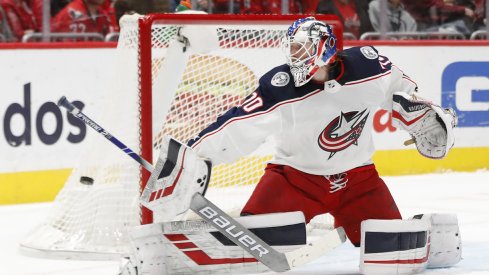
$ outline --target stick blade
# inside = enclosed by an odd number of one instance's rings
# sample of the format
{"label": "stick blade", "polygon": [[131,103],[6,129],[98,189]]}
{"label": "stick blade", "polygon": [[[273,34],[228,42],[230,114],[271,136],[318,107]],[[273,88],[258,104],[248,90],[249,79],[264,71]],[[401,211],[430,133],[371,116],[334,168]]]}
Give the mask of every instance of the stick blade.
{"label": "stick blade", "polygon": [[302,266],[306,264],[323,256],[336,248],[342,244],[346,241],[346,235],[344,229],[340,227],[333,230],[326,232],[318,239],[308,243],[301,248],[285,253],[286,258],[291,268]]}

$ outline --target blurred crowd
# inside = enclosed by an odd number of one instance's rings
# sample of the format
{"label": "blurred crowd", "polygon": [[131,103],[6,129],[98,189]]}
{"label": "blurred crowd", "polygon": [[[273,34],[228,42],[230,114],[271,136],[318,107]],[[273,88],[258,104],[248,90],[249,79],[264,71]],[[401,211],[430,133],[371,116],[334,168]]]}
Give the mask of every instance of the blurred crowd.
{"label": "blurred crowd", "polygon": [[[182,0],[24,0],[0,0],[0,42],[29,42],[32,34],[48,33],[64,35],[59,37],[60,41],[77,41],[81,39],[69,34],[98,34],[102,37],[119,31],[118,20],[125,13],[136,12],[142,14],[158,12],[173,12],[182,8],[190,8],[211,13],[272,14],[337,14],[344,23],[344,30],[354,39],[359,39],[366,33],[388,33],[395,32],[404,33],[427,32],[456,32],[468,39],[473,32],[486,29],[486,0],[301,0]],[[284,8],[282,2],[288,3]],[[43,13],[50,13],[47,17]]]}

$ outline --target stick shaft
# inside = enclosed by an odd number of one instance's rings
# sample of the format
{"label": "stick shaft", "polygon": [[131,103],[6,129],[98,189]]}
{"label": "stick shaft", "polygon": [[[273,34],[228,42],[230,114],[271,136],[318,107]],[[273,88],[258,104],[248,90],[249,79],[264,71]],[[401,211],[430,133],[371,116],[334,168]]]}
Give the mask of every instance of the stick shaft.
{"label": "stick shaft", "polygon": [[74,106],[71,102],[67,100],[67,98],[63,96],[58,102],[58,106],[66,108],[71,114],[99,133],[129,156],[135,160],[143,166],[147,171],[152,172],[154,167],[147,161],[141,157],[119,140],[110,133],[87,116],[80,110]]}

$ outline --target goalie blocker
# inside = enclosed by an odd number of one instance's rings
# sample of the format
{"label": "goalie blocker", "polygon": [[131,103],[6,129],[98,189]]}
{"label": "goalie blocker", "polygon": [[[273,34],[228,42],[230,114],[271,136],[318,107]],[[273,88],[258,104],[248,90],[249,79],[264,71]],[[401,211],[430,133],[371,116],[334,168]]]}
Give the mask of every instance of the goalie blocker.
{"label": "goalie blocker", "polygon": [[451,267],[461,260],[461,241],[457,218],[455,214],[424,214],[416,216],[409,220],[366,220],[361,223],[361,255],[360,270],[362,274],[416,274],[421,273],[427,268],[438,268]]}

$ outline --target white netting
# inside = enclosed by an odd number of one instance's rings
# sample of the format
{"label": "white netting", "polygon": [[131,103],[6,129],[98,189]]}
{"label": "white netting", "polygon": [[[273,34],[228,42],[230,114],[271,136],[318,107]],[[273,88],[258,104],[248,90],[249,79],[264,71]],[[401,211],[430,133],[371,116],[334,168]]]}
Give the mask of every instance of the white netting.
{"label": "white netting", "polygon": [[[151,44],[151,71],[152,103],[140,105],[142,75],[137,70],[142,66],[137,56],[142,53],[139,42],[138,15],[124,17],[121,23],[122,28],[118,45],[117,70],[120,70],[114,91],[107,94],[105,104],[92,107],[104,109],[105,118],[92,118],[139,154],[140,146],[140,111],[150,109],[153,117],[152,134],[154,156],[158,155],[159,143],[163,134],[170,135],[181,141],[187,141],[215,120],[217,116],[232,106],[239,105],[245,96],[251,93],[257,87],[259,77],[268,70],[286,62],[280,47],[280,41],[292,19],[286,19],[281,23],[252,25],[245,22],[230,22],[223,20],[219,23],[191,25],[193,20],[170,24],[163,20],[156,20],[151,27],[151,41],[143,41]],[[102,137],[92,132],[93,143],[89,145],[88,153],[79,167],[74,170],[64,188],[57,196],[51,216],[22,243],[24,250],[43,252],[49,256],[96,258],[115,258],[127,252],[127,231],[139,222],[139,209],[137,205],[140,178],[139,165]],[[250,185],[255,184],[263,173],[263,169],[267,160],[271,159],[270,147],[265,146],[231,164],[213,167],[209,193],[213,201],[219,206],[227,210],[242,207],[252,189]],[[192,45],[176,51],[171,46],[182,25],[201,28],[203,33],[217,36],[218,48],[204,54],[192,52]],[[80,183],[81,176],[88,176],[94,179],[94,183],[90,185]],[[227,194],[231,191],[240,195],[240,201]]]}
{"label": "white netting", "polygon": [[[51,212],[45,221],[31,232],[20,244],[21,252],[32,256],[84,259],[119,259],[120,255],[127,253],[128,229],[140,223],[140,210],[138,199],[141,178],[139,165],[106,139],[91,129],[87,129],[87,138],[80,161],[80,165],[73,170],[63,188],[58,194],[53,204]],[[138,153],[140,146],[139,114],[140,112],[138,86],[137,48],[129,49],[128,45],[134,45],[134,42],[127,43],[122,39],[117,52],[117,64],[113,64],[117,72],[113,90],[105,91],[100,100],[95,102],[91,101],[81,110],[129,147]],[[81,179],[89,177],[93,182]],[[121,77],[121,74],[126,76],[131,75],[133,77]],[[132,36],[137,35],[137,28]]]}

